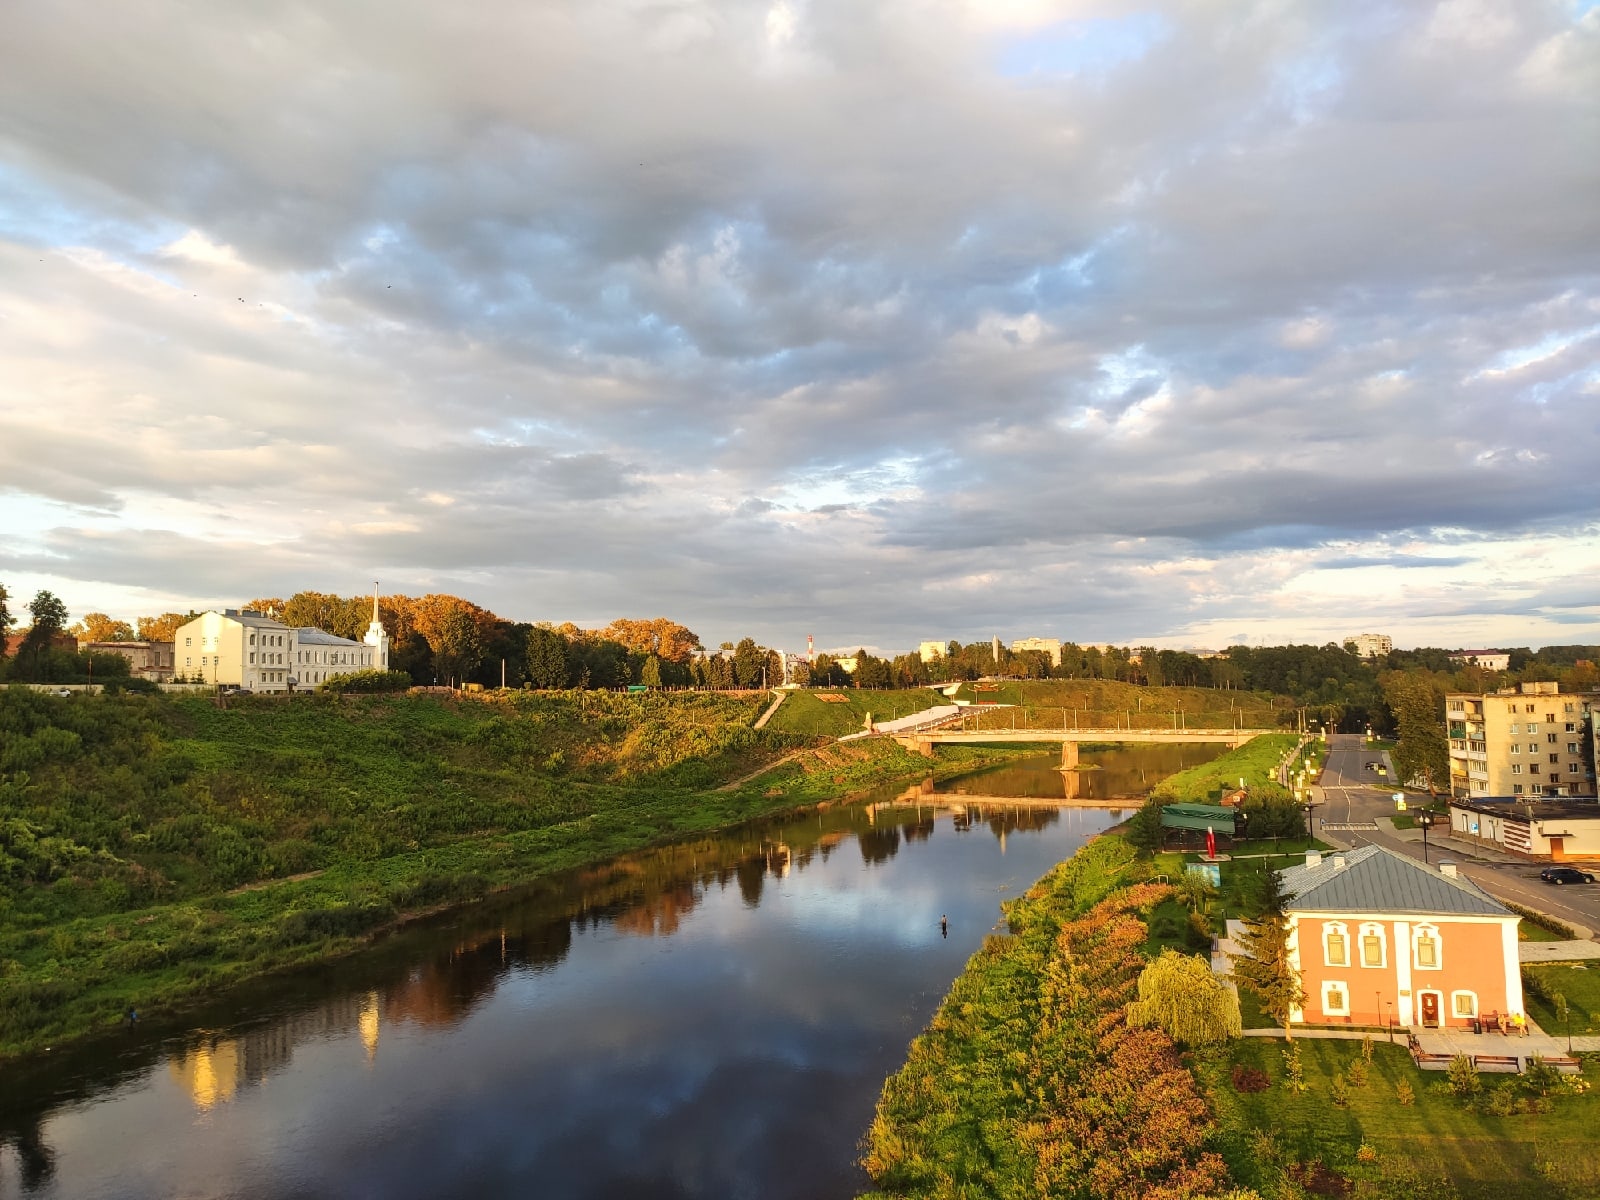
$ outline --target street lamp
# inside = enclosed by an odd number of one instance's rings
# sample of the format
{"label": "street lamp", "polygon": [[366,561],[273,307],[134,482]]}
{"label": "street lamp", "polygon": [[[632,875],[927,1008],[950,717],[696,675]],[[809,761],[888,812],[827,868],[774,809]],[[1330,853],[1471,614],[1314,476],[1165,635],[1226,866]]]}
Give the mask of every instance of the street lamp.
{"label": "street lamp", "polygon": [[1418,812],[1416,819],[1417,823],[1422,830],[1422,837],[1424,853],[1424,863],[1428,864],[1428,844],[1427,840],[1428,830],[1435,818],[1429,810],[1425,809]]}

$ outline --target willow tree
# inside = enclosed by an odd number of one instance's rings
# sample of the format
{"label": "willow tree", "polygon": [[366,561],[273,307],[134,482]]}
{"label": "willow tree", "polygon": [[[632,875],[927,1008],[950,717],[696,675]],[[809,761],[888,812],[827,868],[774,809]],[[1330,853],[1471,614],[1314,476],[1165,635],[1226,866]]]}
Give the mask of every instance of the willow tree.
{"label": "willow tree", "polygon": [[1138,982],[1138,999],[1127,1007],[1128,1024],[1139,1027],[1160,1026],[1174,1041],[1194,1047],[1221,1042],[1241,1035],[1241,1017],[1237,994],[1213,973],[1205,960],[1168,949],[1142,970]]}

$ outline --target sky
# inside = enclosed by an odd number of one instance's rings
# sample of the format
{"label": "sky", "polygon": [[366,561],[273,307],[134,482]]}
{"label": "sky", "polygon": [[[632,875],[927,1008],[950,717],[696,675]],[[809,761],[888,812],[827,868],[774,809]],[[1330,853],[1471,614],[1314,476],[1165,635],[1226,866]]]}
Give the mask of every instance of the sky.
{"label": "sky", "polygon": [[73,611],[132,616],[296,592],[452,591],[513,619],[601,625],[618,616],[669,616],[716,641],[906,650],[921,640],[1029,636],[1197,648],[1391,634],[1401,646],[1600,642],[1600,6],[1574,0],[1116,2],[1112,0],[646,0],[288,3],[265,0],[10,0],[0,18],[0,581],[18,602],[48,587]]}

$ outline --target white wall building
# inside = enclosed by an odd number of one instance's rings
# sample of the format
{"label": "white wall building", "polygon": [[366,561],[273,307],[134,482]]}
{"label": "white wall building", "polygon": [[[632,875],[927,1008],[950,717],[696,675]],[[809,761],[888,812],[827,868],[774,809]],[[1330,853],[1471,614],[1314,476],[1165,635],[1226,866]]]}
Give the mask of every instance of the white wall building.
{"label": "white wall building", "polygon": [[943,660],[947,654],[947,643],[940,641],[930,641],[926,640],[919,643],[918,651],[920,660],[925,664],[938,660]]}
{"label": "white wall building", "polygon": [[1062,644],[1060,639],[1031,637],[1011,642],[1010,648],[1012,653],[1035,652],[1047,653],[1050,657],[1053,667],[1059,668],[1061,664]]}
{"label": "white wall building", "polygon": [[1504,671],[1509,669],[1510,654],[1506,652],[1487,650],[1465,650],[1450,655],[1450,661],[1463,664],[1476,666],[1482,669],[1494,671]]}
{"label": "white wall building", "polygon": [[1345,643],[1354,645],[1355,651],[1360,657],[1367,658],[1386,656],[1393,651],[1393,641],[1389,635],[1366,633],[1362,633],[1345,638]]}
{"label": "white wall building", "polygon": [[362,642],[343,638],[312,627],[290,627],[271,616],[250,610],[227,609],[205,613],[176,630],[174,641],[174,670],[180,676],[222,686],[241,687],[260,692],[282,692],[298,687],[311,688],[333,676],[363,670],[388,670],[390,640],[380,621],[375,595],[372,620]]}

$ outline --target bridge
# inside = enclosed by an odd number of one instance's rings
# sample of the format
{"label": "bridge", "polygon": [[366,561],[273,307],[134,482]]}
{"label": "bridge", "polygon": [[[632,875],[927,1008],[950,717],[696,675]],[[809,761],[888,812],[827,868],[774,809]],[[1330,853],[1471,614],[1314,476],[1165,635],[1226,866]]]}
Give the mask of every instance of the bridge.
{"label": "bridge", "polygon": [[1143,743],[1150,744],[1221,743],[1233,748],[1261,735],[1282,732],[1276,729],[1139,729],[1117,728],[1089,729],[987,729],[970,730],[933,725],[929,727],[891,734],[906,748],[932,758],[937,744],[981,743],[986,744],[1030,743],[1060,744],[1062,748],[1062,767],[1072,768],[1078,765],[1078,746],[1083,743]]}

